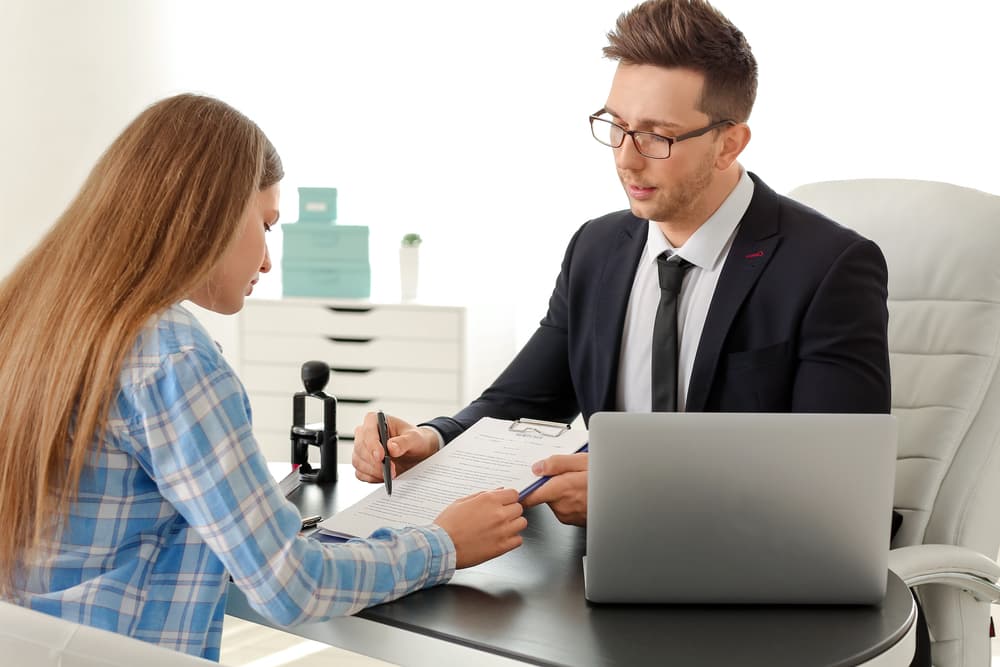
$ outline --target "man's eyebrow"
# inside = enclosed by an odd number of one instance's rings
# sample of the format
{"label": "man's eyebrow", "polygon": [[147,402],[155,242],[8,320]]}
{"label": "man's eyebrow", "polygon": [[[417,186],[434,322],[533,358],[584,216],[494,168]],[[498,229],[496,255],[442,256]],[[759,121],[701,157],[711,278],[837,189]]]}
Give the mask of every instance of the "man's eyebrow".
{"label": "man's eyebrow", "polygon": [[[679,129],[682,125],[660,119],[640,118],[634,124],[640,126],[655,127],[674,128]],[[623,117],[610,108],[605,105],[603,111],[617,118]]]}

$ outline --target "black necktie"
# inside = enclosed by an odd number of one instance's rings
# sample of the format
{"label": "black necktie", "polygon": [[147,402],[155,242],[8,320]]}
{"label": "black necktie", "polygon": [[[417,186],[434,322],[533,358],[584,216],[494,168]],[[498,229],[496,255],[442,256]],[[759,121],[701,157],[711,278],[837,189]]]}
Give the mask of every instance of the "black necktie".
{"label": "black necktie", "polygon": [[677,411],[677,371],[678,349],[677,314],[678,295],[686,271],[694,265],[680,257],[668,262],[671,256],[667,251],[658,256],[657,261],[660,289],[660,298],[654,324],[652,343],[652,408],[653,412]]}

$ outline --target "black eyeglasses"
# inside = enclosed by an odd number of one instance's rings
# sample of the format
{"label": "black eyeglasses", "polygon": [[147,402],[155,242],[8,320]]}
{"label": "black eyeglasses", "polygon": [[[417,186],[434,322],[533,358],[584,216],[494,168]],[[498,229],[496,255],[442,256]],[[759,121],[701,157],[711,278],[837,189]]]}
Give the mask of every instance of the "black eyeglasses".
{"label": "black eyeglasses", "polygon": [[725,120],[714,122],[702,128],[676,136],[670,137],[648,132],[628,130],[605,118],[599,117],[607,111],[602,109],[589,116],[592,133],[596,141],[613,148],[618,148],[622,146],[626,135],[631,137],[636,150],[643,156],[654,159],[668,159],[671,155],[671,148],[674,143],[701,136],[715,129],[728,125],[736,125],[734,120]]}

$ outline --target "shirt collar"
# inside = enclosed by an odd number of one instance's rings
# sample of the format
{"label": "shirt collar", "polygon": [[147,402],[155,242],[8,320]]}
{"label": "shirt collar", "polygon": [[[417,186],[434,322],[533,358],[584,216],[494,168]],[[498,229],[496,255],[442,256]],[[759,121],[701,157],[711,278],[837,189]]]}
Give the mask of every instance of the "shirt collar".
{"label": "shirt collar", "polygon": [[656,258],[665,251],[679,255],[702,270],[713,270],[723,258],[723,254],[729,241],[749,206],[754,190],[754,184],[746,170],[741,170],[742,174],[736,186],[715,212],[692,235],[680,250],[674,248],[666,238],[657,224],[653,221],[648,221],[646,261],[655,262]]}

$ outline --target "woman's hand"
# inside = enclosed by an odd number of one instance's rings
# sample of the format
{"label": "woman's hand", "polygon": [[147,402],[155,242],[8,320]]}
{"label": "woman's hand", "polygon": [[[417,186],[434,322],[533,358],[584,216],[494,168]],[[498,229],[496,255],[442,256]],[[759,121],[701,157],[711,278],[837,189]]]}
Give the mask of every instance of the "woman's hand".
{"label": "woman's hand", "polygon": [[527,526],[527,520],[522,516],[523,508],[518,502],[518,491],[514,489],[501,489],[479,493],[459,499],[444,509],[434,522],[448,533],[456,547],[457,569],[476,565],[507,552],[521,545],[522,539],[519,533]]}

